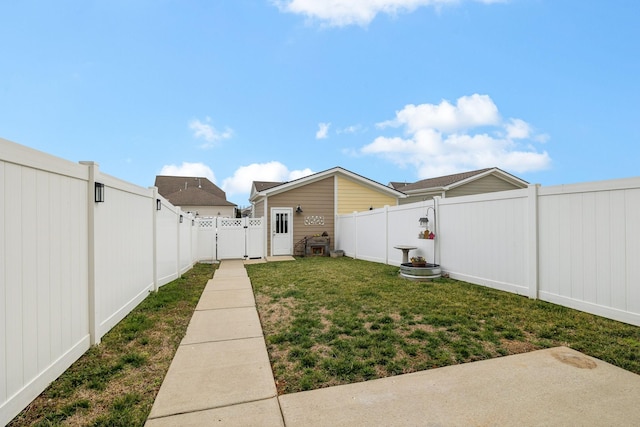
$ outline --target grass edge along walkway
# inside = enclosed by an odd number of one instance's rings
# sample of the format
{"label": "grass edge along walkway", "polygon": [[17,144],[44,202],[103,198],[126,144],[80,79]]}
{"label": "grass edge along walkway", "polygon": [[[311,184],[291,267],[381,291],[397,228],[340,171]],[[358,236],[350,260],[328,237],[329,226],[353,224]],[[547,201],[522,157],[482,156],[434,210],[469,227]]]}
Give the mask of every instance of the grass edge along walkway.
{"label": "grass edge along walkway", "polygon": [[184,335],[195,308],[208,281],[218,266],[214,264],[197,264],[179,278],[161,287],[158,292],[153,292],[103,337],[100,344],[92,347],[7,425],[12,427],[30,426],[82,425],[87,426],[143,426],[177,349]]}

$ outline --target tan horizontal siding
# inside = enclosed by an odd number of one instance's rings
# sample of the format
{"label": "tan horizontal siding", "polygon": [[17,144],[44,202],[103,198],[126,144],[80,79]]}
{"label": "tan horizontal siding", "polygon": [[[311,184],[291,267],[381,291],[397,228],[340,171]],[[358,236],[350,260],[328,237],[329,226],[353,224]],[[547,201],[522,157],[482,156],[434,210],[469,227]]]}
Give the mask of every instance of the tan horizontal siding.
{"label": "tan horizontal siding", "polygon": [[255,202],[253,214],[256,218],[264,217],[264,200],[262,200],[256,203]]}
{"label": "tan horizontal siding", "polygon": [[[326,231],[331,238],[331,246],[333,249],[334,239],[334,192],[333,177],[329,177],[320,181],[308,184],[302,187],[293,189],[286,192],[269,197],[268,202],[269,211],[274,208],[282,208],[289,207],[293,209],[293,231],[294,253],[296,244],[302,240],[306,236],[311,236],[315,234],[321,234]],[[324,225],[305,225],[305,218],[312,217],[323,217]],[[269,212],[267,223],[268,236],[271,236],[271,220]],[[296,214],[295,210],[299,204],[304,212]],[[267,253],[270,253],[270,240],[269,238]]]}
{"label": "tan horizontal siding", "polygon": [[371,207],[376,208],[380,208],[386,205],[393,206],[397,205],[397,198],[393,197],[369,187],[363,185],[355,181],[340,176],[337,177],[338,183],[338,199],[337,214],[348,214],[355,211],[359,212],[367,210]]}
{"label": "tan horizontal siding", "polygon": [[446,197],[452,197],[478,194],[510,190],[521,188],[517,186],[492,175],[487,176],[450,190],[446,192]]}

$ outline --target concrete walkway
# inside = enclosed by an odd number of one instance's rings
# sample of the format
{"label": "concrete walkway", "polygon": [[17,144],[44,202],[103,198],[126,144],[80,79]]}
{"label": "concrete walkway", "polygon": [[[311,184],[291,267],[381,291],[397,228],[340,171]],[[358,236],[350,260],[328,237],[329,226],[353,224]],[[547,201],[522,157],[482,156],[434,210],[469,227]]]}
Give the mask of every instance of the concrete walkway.
{"label": "concrete walkway", "polygon": [[529,425],[631,426],[640,425],[640,376],[565,347],[561,347],[365,382],[287,395],[278,398],[250,282],[242,261],[223,261],[203,293],[184,338],[165,378],[145,426],[199,426],[220,425],[243,426],[491,426]]}

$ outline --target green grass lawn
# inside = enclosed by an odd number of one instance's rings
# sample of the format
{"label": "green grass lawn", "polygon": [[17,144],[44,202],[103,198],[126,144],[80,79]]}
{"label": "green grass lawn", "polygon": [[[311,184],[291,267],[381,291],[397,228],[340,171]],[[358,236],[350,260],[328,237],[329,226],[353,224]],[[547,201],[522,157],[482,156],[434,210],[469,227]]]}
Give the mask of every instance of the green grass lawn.
{"label": "green grass lawn", "polygon": [[90,349],[11,422],[8,426],[48,426],[67,425],[90,426],[143,426],[179,344],[183,337],[196,305],[207,282],[213,275],[214,265],[198,264],[180,278],[164,286],[156,293],[152,293],[125,318],[102,338],[101,344]]}
{"label": "green grass lawn", "polygon": [[255,291],[256,299],[279,392],[281,394],[367,380],[563,345],[640,374],[640,328],[537,300],[449,279],[439,279],[428,282],[414,282],[399,278],[397,267],[346,258],[314,258],[300,258],[296,261],[249,265],[247,269]]}
{"label": "green grass lawn", "polygon": [[[344,258],[301,258],[293,262],[277,262],[247,266],[254,289],[279,392],[287,393],[377,378],[561,345],[565,345],[636,373],[640,373],[640,328],[524,297],[448,279],[440,279],[429,282],[413,282],[397,277],[398,267]],[[201,294],[215,267],[200,263],[180,278],[152,294],[106,335],[99,346],[94,346],[11,422],[10,426],[46,426],[69,425],[96,426],[139,426],[143,425]]]}

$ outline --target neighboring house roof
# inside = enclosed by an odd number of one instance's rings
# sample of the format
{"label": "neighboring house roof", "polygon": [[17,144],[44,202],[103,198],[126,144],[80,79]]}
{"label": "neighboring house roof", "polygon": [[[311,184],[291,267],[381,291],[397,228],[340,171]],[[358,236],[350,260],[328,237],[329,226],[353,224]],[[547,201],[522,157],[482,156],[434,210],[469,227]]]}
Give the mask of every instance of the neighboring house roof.
{"label": "neighboring house roof", "polygon": [[236,206],[236,205],[218,196],[211,194],[206,191],[196,187],[192,187],[185,190],[180,190],[164,197],[175,206]]}
{"label": "neighboring house roof", "polygon": [[190,188],[199,188],[209,193],[226,200],[226,193],[216,185],[210,181],[205,177],[195,177],[173,176],[158,175],[155,180],[155,186],[158,188],[158,192],[165,198],[170,194]]}
{"label": "neighboring house roof", "polygon": [[403,198],[407,196],[402,192],[347,170],[341,167],[335,167],[330,169],[310,175],[291,181],[282,183],[258,181],[254,181],[252,188],[252,193],[249,200],[253,201],[257,198],[276,194],[306,185],[310,183],[318,181],[337,174],[348,177],[357,181],[360,183],[397,198]]}
{"label": "neighboring house roof", "polygon": [[403,187],[411,183],[403,182],[398,182],[392,181],[387,185],[390,186],[392,188],[399,190]]}
{"label": "neighboring house roof", "polygon": [[388,186],[408,194],[412,193],[430,191],[446,191],[491,174],[522,188],[527,186],[528,182],[523,180],[500,169],[494,167],[460,173],[438,177],[421,180],[413,183],[390,182]]}
{"label": "neighboring house roof", "polygon": [[160,194],[175,206],[237,206],[226,200],[226,193],[221,189],[206,178],[202,177],[161,176],[156,176],[155,185],[158,189],[158,193]]}

